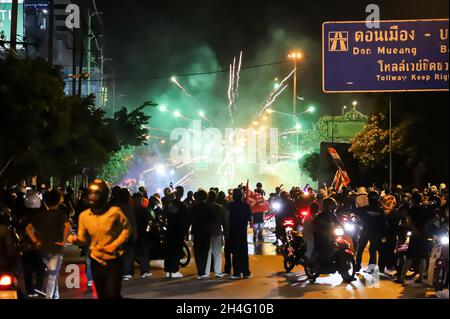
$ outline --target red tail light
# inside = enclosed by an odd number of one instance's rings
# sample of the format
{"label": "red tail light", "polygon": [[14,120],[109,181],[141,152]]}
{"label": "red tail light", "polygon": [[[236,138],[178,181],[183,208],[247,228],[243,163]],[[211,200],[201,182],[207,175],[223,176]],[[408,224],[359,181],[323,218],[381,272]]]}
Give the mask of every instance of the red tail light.
{"label": "red tail light", "polygon": [[284,220],[283,223],[283,227],[294,227],[295,225],[295,223],[293,219],[292,218],[288,218]]}
{"label": "red tail light", "polygon": [[300,214],[301,217],[304,218],[308,216],[309,212],[307,211],[301,211]]}
{"label": "red tail light", "polygon": [[2,275],[0,278],[0,287],[7,287],[12,285],[13,283],[13,277],[9,275]]}

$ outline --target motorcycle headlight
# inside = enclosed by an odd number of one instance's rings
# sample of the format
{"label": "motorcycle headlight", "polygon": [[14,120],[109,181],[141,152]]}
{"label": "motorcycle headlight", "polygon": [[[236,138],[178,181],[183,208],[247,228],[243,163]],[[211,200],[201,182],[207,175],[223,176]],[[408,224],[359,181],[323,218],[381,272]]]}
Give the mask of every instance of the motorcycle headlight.
{"label": "motorcycle headlight", "polygon": [[345,231],[349,232],[353,232],[355,229],[355,227],[353,223],[347,223],[344,225]]}
{"label": "motorcycle headlight", "polygon": [[407,236],[411,236],[412,234],[411,230],[410,232],[409,230],[407,233]]}
{"label": "motorcycle headlight", "polygon": [[292,231],[292,227],[287,227],[285,228],[286,232],[288,232]]}
{"label": "motorcycle headlight", "polygon": [[336,228],[334,232],[336,236],[342,236],[344,235],[344,231],[341,227],[337,227],[339,228]]}
{"label": "motorcycle headlight", "polygon": [[448,245],[449,243],[449,238],[447,234],[446,236],[444,236],[440,237],[440,243],[443,245]]}
{"label": "motorcycle headlight", "polygon": [[279,211],[281,208],[281,203],[277,202],[273,203],[272,207],[275,211]]}

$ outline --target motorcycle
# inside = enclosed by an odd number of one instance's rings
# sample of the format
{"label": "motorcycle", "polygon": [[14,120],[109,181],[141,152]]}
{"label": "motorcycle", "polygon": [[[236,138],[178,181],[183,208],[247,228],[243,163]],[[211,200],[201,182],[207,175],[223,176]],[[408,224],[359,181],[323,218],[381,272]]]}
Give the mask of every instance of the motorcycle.
{"label": "motorcycle", "polygon": [[[167,226],[166,220],[161,214],[154,219],[150,223],[147,229],[152,243],[150,253],[150,260],[161,260],[165,258]],[[191,257],[191,253],[188,245],[186,241],[183,242],[181,257],[180,260],[180,267],[186,267],[190,263]]]}
{"label": "motorcycle", "polygon": [[429,285],[433,287],[436,291],[441,291],[449,287],[448,271],[449,269],[449,248],[448,250],[449,243],[448,230],[446,233],[442,234],[436,238],[436,244],[433,249],[431,255],[428,272],[428,281]]}
{"label": "motorcycle", "polygon": [[329,258],[326,266],[319,265],[313,258],[313,266],[309,265],[305,266],[305,272],[311,282],[314,282],[317,277],[322,273],[329,274],[333,274],[337,272],[341,275],[343,281],[348,283],[354,280],[355,276],[355,261],[354,254],[351,249],[351,244],[344,238],[345,232],[341,225],[334,228],[333,234],[334,236],[333,250]]}
{"label": "motorcycle", "polygon": [[351,245],[351,249],[354,253],[355,252],[355,248],[358,242],[363,227],[362,224],[357,216],[353,214],[344,214],[339,216],[338,217],[339,221],[341,222],[344,228],[344,237]]}
{"label": "motorcycle", "polygon": [[404,265],[406,261],[406,256],[408,251],[410,239],[412,232],[408,229],[405,234],[405,232],[399,232],[396,236],[396,247],[394,251],[394,253],[396,257],[395,269],[397,273],[397,274],[401,274]]}
{"label": "motorcycle", "polygon": [[294,230],[295,226],[295,222],[293,218],[288,218],[283,221],[283,226],[285,229],[285,235],[282,247],[283,263],[286,273],[289,273],[295,266],[300,265],[305,266],[311,261],[305,256],[306,248],[306,243],[303,238],[300,232]]}
{"label": "motorcycle", "polygon": [[286,272],[290,272],[295,266],[300,265],[304,267],[306,275],[311,282],[314,282],[319,277],[321,273],[331,274],[337,272],[340,274],[345,282],[350,282],[354,280],[355,274],[355,262],[354,255],[350,248],[350,243],[343,238],[344,234],[343,228],[339,226],[334,229],[334,235],[335,239],[333,243],[333,250],[328,261],[327,266],[324,267],[314,260],[315,258],[308,258],[305,254],[307,246],[300,233],[300,232],[293,230],[295,226],[295,222],[291,217],[282,222],[286,232],[286,239],[283,246],[284,266]]}
{"label": "motorcycle", "polygon": [[0,273],[0,299],[18,299],[19,295],[18,291],[19,291],[16,277],[13,274],[9,273]]}

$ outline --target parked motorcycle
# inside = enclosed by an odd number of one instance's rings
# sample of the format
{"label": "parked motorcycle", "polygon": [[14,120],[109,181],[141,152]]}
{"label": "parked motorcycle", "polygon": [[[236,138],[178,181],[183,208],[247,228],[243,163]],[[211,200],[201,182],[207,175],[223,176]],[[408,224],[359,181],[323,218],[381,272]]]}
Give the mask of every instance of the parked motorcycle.
{"label": "parked motorcycle", "polygon": [[[150,223],[148,227],[148,231],[151,243],[152,243],[150,253],[150,260],[162,260],[165,256],[166,247],[167,225],[167,221],[161,214],[154,219]],[[180,267],[186,267],[190,263],[191,257],[191,253],[188,245],[186,241],[183,241],[182,254],[180,260]]]}

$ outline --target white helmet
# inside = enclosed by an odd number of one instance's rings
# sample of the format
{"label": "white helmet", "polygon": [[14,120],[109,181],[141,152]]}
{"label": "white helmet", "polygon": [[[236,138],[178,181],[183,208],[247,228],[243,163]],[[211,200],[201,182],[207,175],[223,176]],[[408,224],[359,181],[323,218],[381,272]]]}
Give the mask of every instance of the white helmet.
{"label": "white helmet", "polygon": [[37,193],[35,192],[30,192],[26,194],[24,198],[25,207],[31,209],[37,209],[41,208],[41,199]]}

